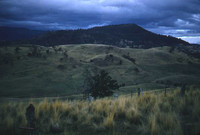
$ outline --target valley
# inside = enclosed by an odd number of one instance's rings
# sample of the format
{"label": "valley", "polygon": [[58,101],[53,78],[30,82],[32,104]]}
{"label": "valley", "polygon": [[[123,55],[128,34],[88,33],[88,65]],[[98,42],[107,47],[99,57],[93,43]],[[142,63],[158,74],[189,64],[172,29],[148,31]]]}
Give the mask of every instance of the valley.
{"label": "valley", "polygon": [[158,47],[147,49],[117,48],[113,46],[98,44],[79,44],[75,45],[62,45],[50,47],[26,45],[3,47],[0,48],[0,64],[1,62],[0,71],[1,77],[0,81],[1,91],[0,97],[34,97],[57,96],[66,96],[80,94],[86,89],[84,80],[89,76],[97,74],[101,69],[106,71],[122,86],[115,93],[122,94],[133,92],[137,90],[137,88],[142,88],[146,91],[147,90],[160,89],[166,87],[179,87],[183,84],[190,86],[199,87],[200,81],[200,60],[177,49],[174,49],[173,52],[170,52],[171,47],[163,46],[165,47]]}

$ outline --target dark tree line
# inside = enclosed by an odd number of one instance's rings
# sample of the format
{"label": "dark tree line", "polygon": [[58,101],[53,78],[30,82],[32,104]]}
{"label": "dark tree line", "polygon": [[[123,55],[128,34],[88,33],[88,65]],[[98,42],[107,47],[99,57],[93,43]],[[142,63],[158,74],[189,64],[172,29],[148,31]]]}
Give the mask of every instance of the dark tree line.
{"label": "dark tree line", "polygon": [[87,43],[100,44],[106,44],[121,47],[142,48],[148,48],[160,46],[171,46],[180,44],[185,45],[186,45],[190,44],[186,42],[177,38],[169,36],[159,35],[146,30],[141,27],[134,24],[125,24],[123,25],[112,25],[100,27],[97,27],[85,30],[81,29],[75,30],[64,30],[47,32],[34,38],[30,40],[24,41],[25,43],[36,44],[40,45],[51,46],[63,44],[83,44]]}

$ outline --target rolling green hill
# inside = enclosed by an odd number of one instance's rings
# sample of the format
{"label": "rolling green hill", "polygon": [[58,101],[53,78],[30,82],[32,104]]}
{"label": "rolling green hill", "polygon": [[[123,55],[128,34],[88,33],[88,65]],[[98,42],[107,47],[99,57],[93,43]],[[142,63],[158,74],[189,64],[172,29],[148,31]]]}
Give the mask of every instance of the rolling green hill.
{"label": "rolling green hill", "polygon": [[66,95],[70,95],[76,93],[80,93],[85,89],[84,82],[86,76],[93,75],[104,69],[115,79],[121,84],[125,84],[125,86],[120,88],[119,93],[126,93],[136,89],[136,88],[141,87],[145,90],[163,88],[166,84],[170,87],[179,86],[183,83],[199,87],[200,81],[200,60],[177,49],[176,48],[171,51],[171,47],[159,47],[147,49],[140,49],[120,48],[106,45],[96,44],[81,44],[77,45],[62,45],[51,47],[25,45],[5,47],[0,47],[0,97],[26,97]]}

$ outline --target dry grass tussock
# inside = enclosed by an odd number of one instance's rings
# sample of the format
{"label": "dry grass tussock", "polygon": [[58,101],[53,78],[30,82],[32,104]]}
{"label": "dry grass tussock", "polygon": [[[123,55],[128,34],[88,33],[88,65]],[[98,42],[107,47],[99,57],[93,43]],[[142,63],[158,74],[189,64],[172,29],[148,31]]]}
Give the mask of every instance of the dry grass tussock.
{"label": "dry grass tussock", "polygon": [[[128,134],[126,135],[137,133],[135,134],[168,135],[172,135],[195,134],[200,133],[200,112],[200,90],[190,90],[186,91],[186,95],[183,97],[179,96],[179,89],[170,92],[169,91],[165,97],[163,93],[156,94],[154,93],[144,93],[143,96],[138,97],[137,95],[132,96],[122,96],[117,99],[110,98],[98,99],[90,103],[86,101],[50,101],[46,99],[40,102],[30,102],[35,106],[36,124],[41,134],[51,134],[51,127],[58,124],[61,129],[63,129],[63,134],[67,135],[70,134],[108,134],[115,135]],[[22,134],[21,130],[17,128],[26,126],[27,122],[25,116],[26,107],[31,103],[17,102],[0,103],[0,131],[7,134]]]}

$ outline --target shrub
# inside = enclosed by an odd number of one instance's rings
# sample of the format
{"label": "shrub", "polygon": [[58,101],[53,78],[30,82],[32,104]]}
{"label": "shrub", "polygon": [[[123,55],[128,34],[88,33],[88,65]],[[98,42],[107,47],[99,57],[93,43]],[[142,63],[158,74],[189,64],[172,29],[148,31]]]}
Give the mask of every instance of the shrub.
{"label": "shrub", "polygon": [[130,54],[126,55],[123,55],[121,56],[135,64],[136,61],[135,58],[132,58],[128,55]]}
{"label": "shrub", "polygon": [[61,70],[64,70],[66,68],[65,65],[58,65],[57,68]]}
{"label": "shrub", "polygon": [[15,53],[19,53],[19,50],[21,50],[20,47],[16,47],[15,49]]}
{"label": "shrub", "polygon": [[68,58],[68,54],[66,50],[64,53],[64,55],[67,59]]}
{"label": "shrub", "polygon": [[2,58],[0,60],[2,59],[2,60],[5,64],[9,64],[13,65],[14,63],[14,57],[11,53],[7,53],[4,55],[2,55]]}

